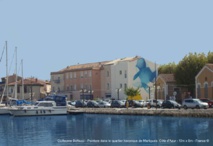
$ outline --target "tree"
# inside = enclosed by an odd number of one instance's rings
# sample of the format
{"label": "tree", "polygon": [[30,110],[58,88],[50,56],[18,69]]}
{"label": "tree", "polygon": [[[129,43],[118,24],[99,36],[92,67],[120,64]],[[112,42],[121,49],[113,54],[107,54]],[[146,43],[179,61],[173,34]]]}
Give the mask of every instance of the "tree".
{"label": "tree", "polygon": [[139,95],[140,93],[140,89],[139,88],[135,89],[132,87],[128,88],[127,87],[124,91],[124,92],[126,95],[131,97],[131,101],[133,97]]}
{"label": "tree", "polygon": [[175,70],[177,65],[173,62],[174,63],[164,64],[166,65],[161,65],[158,69],[158,74],[170,74],[174,73]]}
{"label": "tree", "polygon": [[208,64],[209,63],[213,63],[213,52],[208,52],[207,57]]}
{"label": "tree", "polygon": [[189,91],[191,91],[192,94],[194,94],[195,84],[195,77],[198,73],[203,67],[207,62],[207,58],[204,53],[196,54],[198,53],[189,53],[189,55],[186,55],[178,64],[175,70],[174,76],[175,76],[176,83],[179,85],[183,85],[187,87]]}

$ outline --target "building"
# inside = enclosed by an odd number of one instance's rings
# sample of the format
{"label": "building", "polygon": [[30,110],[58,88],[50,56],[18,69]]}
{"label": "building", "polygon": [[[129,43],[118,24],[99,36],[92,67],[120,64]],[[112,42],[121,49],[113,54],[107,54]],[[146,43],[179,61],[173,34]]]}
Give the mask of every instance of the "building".
{"label": "building", "polygon": [[[11,93],[10,90],[6,90],[6,83],[7,85],[6,81],[8,77],[8,86],[11,82],[12,83],[16,81],[16,74],[12,74],[14,75],[9,75],[11,76],[1,78],[0,87],[0,96],[2,97],[11,96],[10,93]],[[17,80],[21,80],[22,78],[19,76],[17,76]],[[5,98],[4,100],[6,100]]]}
{"label": "building", "polygon": [[103,68],[103,64],[104,64],[108,61],[91,63],[84,64],[80,64],[71,66],[67,66],[67,67],[57,72],[51,72],[51,78],[52,92],[58,94],[62,94],[67,95],[68,99],[68,100],[85,99],[94,99],[101,98],[101,71]]}
{"label": "building", "polygon": [[157,83],[157,98],[159,99],[163,99],[163,100],[167,99],[171,99],[174,95],[175,97],[175,99],[180,102],[182,101],[181,89],[176,85],[176,80],[175,82],[174,74],[159,74],[157,78],[156,85]]}
{"label": "building", "polygon": [[[27,78],[23,80],[23,84],[22,81],[22,79],[18,80],[17,83],[17,99],[22,99],[36,101],[47,96],[50,92],[51,90],[51,86],[49,82],[47,81],[40,80],[36,78],[30,77],[32,78]],[[15,81],[13,82],[8,84],[8,86],[9,96],[15,98]]]}
{"label": "building", "polygon": [[156,68],[157,70],[156,64],[149,61],[139,56],[129,57],[114,60],[110,61],[106,61],[93,63],[81,64],[69,66],[57,72],[51,72],[51,78],[52,92],[59,94],[64,94],[68,96],[68,100],[85,99],[104,99],[108,98],[113,99],[126,99],[127,97],[124,92],[125,88],[132,87],[136,88],[140,88],[141,95],[143,99],[147,99],[149,94],[149,87],[152,86],[156,77]]}
{"label": "building", "polygon": [[200,71],[196,76],[195,78],[196,90],[196,98],[207,98],[211,100],[213,100],[213,64],[206,64]]}
{"label": "building", "polygon": [[156,73],[157,68],[156,64],[143,58],[139,56],[134,56],[136,57],[132,57],[122,58],[118,60],[114,61],[114,62],[111,66],[111,98],[116,99],[126,99],[127,97],[125,94],[125,89],[131,87],[140,89],[140,94],[142,99],[147,100],[149,97],[149,87],[153,87],[154,82],[157,75],[157,71]]}

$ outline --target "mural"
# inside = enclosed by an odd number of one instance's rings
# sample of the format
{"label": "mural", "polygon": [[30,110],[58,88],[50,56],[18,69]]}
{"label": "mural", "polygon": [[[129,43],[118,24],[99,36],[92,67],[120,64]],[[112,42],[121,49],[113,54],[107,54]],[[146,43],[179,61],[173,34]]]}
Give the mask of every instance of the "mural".
{"label": "mural", "polygon": [[[150,82],[154,82],[154,80],[156,77],[156,70],[154,66],[154,68],[150,66],[149,65],[146,61],[145,59],[141,58],[140,57],[137,61],[136,66],[138,68],[138,72],[134,75],[133,80],[135,80],[139,78],[140,84],[140,88],[144,88],[144,89],[148,94],[148,85]],[[153,70],[155,71],[152,71]]]}

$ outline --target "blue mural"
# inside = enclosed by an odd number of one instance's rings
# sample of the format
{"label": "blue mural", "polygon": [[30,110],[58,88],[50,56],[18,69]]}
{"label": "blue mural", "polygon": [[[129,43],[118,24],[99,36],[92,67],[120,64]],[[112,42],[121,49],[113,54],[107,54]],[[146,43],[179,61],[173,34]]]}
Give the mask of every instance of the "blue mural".
{"label": "blue mural", "polygon": [[134,75],[133,79],[136,80],[138,77],[140,80],[141,88],[142,88],[146,89],[144,90],[148,92],[148,83],[153,82],[156,76],[156,70],[154,71],[153,72],[147,64],[145,60],[146,59],[141,58],[137,60],[137,62],[136,67],[140,70]]}

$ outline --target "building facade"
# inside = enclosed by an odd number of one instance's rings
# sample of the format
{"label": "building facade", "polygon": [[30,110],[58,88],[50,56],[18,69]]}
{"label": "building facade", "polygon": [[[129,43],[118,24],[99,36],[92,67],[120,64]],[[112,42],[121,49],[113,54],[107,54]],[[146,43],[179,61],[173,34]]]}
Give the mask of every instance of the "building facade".
{"label": "building facade", "polygon": [[213,64],[206,64],[200,71],[195,78],[196,90],[196,98],[206,98],[212,100],[213,100]]}
{"label": "building facade", "polygon": [[[106,62],[96,62],[98,63],[93,63],[81,64],[70,66],[58,72],[52,72],[51,74],[51,78],[52,92],[54,92],[58,94],[62,94],[67,95],[68,99],[68,100],[87,99],[91,99],[102,98],[101,95],[101,71],[103,68],[103,64]],[[58,81],[57,83],[55,79],[60,79],[59,83]],[[60,88],[60,90],[55,90],[53,89],[58,89],[56,88]]]}
{"label": "building facade", "polygon": [[[154,80],[157,76],[156,71],[157,69],[155,64],[138,56],[134,56],[136,57],[131,57],[118,59],[110,61],[106,61],[94,63],[81,64],[70,66],[57,72],[51,72],[51,78],[52,92],[59,94],[64,94],[68,96],[68,100],[85,99],[126,99],[127,97],[125,94],[125,89],[131,87],[140,89],[141,95],[143,99],[147,99],[149,94],[148,90],[149,86],[153,86]],[[61,90],[55,90],[59,88]]]}

